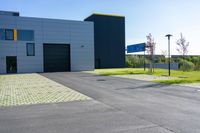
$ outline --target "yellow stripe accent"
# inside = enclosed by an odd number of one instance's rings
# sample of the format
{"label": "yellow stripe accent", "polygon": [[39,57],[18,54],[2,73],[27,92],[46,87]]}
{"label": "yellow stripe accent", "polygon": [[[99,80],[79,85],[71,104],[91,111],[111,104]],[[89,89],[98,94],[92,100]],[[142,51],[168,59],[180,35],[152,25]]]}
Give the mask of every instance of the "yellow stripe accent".
{"label": "yellow stripe accent", "polygon": [[92,14],[95,15],[106,16],[119,17],[125,17],[125,16],[114,14],[105,14],[97,13]]}
{"label": "yellow stripe accent", "polygon": [[14,41],[17,41],[17,29],[13,29],[14,35]]}

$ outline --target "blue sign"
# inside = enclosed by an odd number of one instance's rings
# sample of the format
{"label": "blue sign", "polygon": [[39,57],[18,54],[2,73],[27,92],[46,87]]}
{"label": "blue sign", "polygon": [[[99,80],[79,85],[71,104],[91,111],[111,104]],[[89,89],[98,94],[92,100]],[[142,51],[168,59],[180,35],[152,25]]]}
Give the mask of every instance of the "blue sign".
{"label": "blue sign", "polygon": [[128,45],[127,48],[127,53],[140,52],[145,51],[145,43],[139,43],[141,44]]}

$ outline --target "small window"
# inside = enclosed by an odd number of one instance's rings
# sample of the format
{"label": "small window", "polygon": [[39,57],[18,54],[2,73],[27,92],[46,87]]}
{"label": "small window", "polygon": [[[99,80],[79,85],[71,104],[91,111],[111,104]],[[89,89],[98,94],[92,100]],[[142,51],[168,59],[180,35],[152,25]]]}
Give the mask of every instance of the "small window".
{"label": "small window", "polygon": [[5,30],[4,29],[0,29],[0,40],[5,40]]}
{"label": "small window", "polygon": [[17,40],[22,41],[34,41],[34,31],[32,30],[17,30]]}
{"label": "small window", "polygon": [[27,56],[35,56],[35,44],[33,43],[27,43],[26,46],[27,52]]}
{"label": "small window", "polygon": [[5,39],[8,40],[14,40],[14,33],[12,29],[6,29],[5,32]]}

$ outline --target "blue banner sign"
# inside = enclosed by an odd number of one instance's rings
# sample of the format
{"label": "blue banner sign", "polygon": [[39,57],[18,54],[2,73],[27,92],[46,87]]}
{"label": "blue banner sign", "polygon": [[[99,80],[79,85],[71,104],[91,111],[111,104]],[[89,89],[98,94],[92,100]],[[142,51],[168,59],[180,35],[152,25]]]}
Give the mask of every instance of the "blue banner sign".
{"label": "blue banner sign", "polygon": [[128,45],[127,48],[127,53],[129,53],[140,52],[145,51],[145,43],[139,43],[141,44]]}

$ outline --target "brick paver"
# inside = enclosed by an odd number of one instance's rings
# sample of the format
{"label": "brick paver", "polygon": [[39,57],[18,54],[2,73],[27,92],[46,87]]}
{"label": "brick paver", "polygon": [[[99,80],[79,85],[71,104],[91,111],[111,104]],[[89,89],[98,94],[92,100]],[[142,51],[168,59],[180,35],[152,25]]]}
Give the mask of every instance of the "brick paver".
{"label": "brick paver", "polygon": [[34,104],[51,103],[65,102],[74,101],[78,101],[87,100],[92,99],[80,93],[62,85],[51,80],[38,74],[33,73],[35,74],[26,74],[6,75],[0,75],[0,106],[8,106],[27,105]]}

